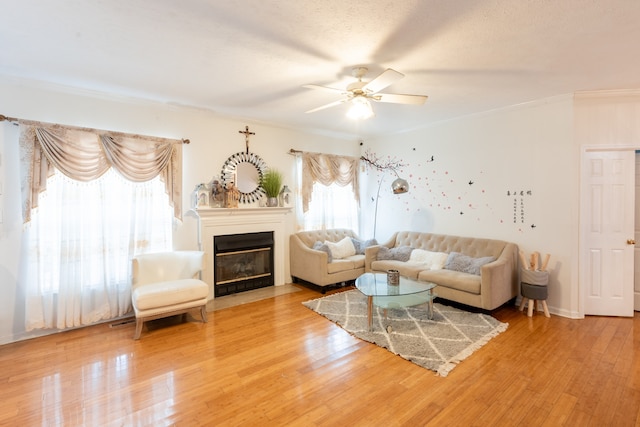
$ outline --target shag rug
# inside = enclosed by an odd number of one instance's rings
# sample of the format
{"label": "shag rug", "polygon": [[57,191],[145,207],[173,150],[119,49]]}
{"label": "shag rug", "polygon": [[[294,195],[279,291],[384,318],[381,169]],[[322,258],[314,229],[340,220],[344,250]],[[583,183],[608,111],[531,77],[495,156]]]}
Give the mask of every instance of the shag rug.
{"label": "shag rug", "polygon": [[434,304],[434,315],[432,321],[428,317],[427,304],[412,307],[388,309],[386,319],[383,310],[373,305],[373,332],[368,331],[367,318],[367,297],[357,290],[349,290],[302,303],[307,307],[337,324],[354,336],[382,347],[418,365],[436,372],[439,376],[446,376],[459,363],[484,345],[491,339],[507,329],[508,325],[497,320],[489,315],[481,313],[473,313],[437,303]]}

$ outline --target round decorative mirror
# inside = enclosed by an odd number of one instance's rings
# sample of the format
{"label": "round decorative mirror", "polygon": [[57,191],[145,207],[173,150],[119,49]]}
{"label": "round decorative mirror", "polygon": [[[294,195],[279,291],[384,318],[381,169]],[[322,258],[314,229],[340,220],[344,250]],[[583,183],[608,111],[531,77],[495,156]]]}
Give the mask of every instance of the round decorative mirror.
{"label": "round decorative mirror", "polygon": [[239,202],[248,203],[259,201],[264,193],[260,185],[263,175],[267,168],[266,164],[262,158],[256,154],[252,153],[239,152],[233,155],[226,160],[222,168],[221,177],[224,187],[228,188],[233,184],[240,193]]}

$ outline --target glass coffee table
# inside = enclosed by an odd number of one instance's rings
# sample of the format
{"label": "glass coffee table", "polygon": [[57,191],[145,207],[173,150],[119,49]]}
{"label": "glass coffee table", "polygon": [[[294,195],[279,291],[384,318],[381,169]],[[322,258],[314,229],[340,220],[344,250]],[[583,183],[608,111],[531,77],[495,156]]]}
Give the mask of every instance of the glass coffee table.
{"label": "glass coffee table", "polygon": [[368,307],[367,311],[369,332],[373,330],[373,304],[385,310],[385,316],[387,309],[414,306],[426,303],[428,304],[428,313],[429,319],[433,319],[433,300],[436,296],[432,291],[437,285],[433,283],[419,281],[400,276],[399,285],[389,285],[387,282],[387,273],[365,273],[357,278],[355,282],[356,288],[368,298]]}

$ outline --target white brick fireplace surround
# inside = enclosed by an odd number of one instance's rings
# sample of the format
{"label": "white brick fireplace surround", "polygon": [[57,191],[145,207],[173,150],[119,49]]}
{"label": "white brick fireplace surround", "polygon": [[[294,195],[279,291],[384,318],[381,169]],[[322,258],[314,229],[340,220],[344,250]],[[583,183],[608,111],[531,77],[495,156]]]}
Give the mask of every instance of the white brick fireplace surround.
{"label": "white brick fireplace surround", "polygon": [[288,240],[286,220],[291,220],[291,208],[285,207],[264,207],[262,208],[240,208],[236,209],[218,208],[199,208],[193,211],[199,219],[198,224],[198,241],[200,249],[206,253],[206,267],[202,272],[202,280],[209,284],[209,300],[214,298],[213,286],[214,286],[213,267],[214,251],[213,244],[215,236],[270,231],[274,232],[274,286],[286,284],[286,259]]}

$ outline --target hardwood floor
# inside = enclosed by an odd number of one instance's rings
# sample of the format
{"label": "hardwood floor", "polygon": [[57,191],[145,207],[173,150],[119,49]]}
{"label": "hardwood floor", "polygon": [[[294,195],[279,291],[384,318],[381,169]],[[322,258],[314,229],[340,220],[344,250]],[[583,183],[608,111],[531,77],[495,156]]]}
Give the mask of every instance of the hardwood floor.
{"label": "hardwood floor", "polygon": [[531,319],[514,307],[501,308],[492,315],[510,325],[507,331],[493,339],[443,378],[376,346],[354,338],[334,324],[303,306],[301,302],[322,296],[304,287],[301,291],[209,313],[209,323],[164,321],[144,330],[140,341],[133,341],[134,323],[114,327],[104,324],[12,344],[0,346],[0,425],[39,426],[201,425],[402,426],[501,426],[526,425],[547,426],[640,426],[640,315],[630,318],[589,317],[581,321],[553,316],[549,319],[538,313]]}

